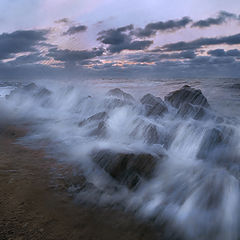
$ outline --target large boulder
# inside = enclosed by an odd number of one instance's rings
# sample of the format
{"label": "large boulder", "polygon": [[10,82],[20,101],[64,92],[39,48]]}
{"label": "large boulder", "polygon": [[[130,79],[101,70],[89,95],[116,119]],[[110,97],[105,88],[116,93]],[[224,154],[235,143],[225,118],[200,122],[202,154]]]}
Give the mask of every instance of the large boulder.
{"label": "large boulder", "polygon": [[165,113],[168,112],[167,106],[166,105],[160,97],[156,97],[151,94],[147,94],[143,96],[141,100],[140,100],[144,107],[146,116],[161,116]]}
{"label": "large boulder", "polygon": [[209,108],[209,104],[206,98],[202,93],[201,90],[193,88],[187,85],[185,85],[180,89],[172,92],[167,95],[164,99],[164,100],[174,107],[178,109],[177,115],[182,117],[185,118],[190,116],[191,117],[198,120],[203,118],[205,117],[207,112],[208,111],[205,110]]}
{"label": "large boulder", "polygon": [[180,89],[172,92],[165,96],[165,101],[169,102],[173,107],[178,108],[184,104],[187,103],[194,105],[196,105],[208,108],[209,106],[209,104],[206,98],[202,93],[201,90],[193,88],[187,85],[185,85]]}
{"label": "large boulder", "polygon": [[[116,152],[109,150],[101,150],[94,153],[92,156],[93,161],[106,171],[109,175],[122,184],[127,185],[127,187],[131,189],[136,187],[144,179],[150,179],[153,174],[155,167],[157,163],[157,158],[152,155],[148,153],[132,153]],[[160,159],[163,156],[159,156]]]}

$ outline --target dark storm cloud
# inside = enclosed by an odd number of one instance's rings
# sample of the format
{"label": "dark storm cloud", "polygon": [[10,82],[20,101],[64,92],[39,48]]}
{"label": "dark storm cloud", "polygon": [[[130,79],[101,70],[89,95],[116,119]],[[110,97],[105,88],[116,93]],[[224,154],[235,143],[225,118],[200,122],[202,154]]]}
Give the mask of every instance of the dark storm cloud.
{"label": "dark storm cloud", "polygon": [[182,19],[178,20],[171,20],[163,22],[163,21],[152,23],[147,24],[143,29],[139,28],[134,31],[134,34],[138,37],[142,38],[143,37],[150,37],[156,34],[157,31],[175,31],[182,28],[186,27],[192,20],[188,17],[183,17]]}
{"label": "dark storm cloud", "polygon": [[65,62],[66,63],[73,63],[80,62],[84,60],[91,59],[95,57],[100,56],[103,54],[104,50],[101,48],[94,48],[91,50],[81,50],[83,51],[71,50],[67,49],[63,50],[55,48],[51,48],[53,49],[50,49],[48,54],[47,55],[48,57],[52,57],[56,60]]}
{"label": "dark storm cloud", "polygon": [[111,29],[99,32],[98,35],[100,36],[96,39],[98,40],[105,44],[110,44],[115,45],[120,44],[127,40],[129,40],[130,36],[127,34],[123,32],[125,32],[133,29],[133,25],[129,25],[115,29]]}
{"label": "dark storm cloud", "polygon": [[193,41],[187,42],[182,41],[180,42],[169,44],[164,45],[162,48],[162,50],[167,51],[174,51],[189,50],[193,49],[192,50],[200,48],[203,46],[207,46],[221,44],[233,45],[234,44],[240,44],[240,34],[234,34],[236,35],[226,36],[228,37],[210,38],[201,38]]}
{"label": "dark storm cloud", "polygon": [[211,50],[207,52],[209,55],[217,57],[224,57],[229,56],[236,57],[240,57],[240,50],[236,49],[234,49],[226,51],[223,49],[214,49],[216,50]]}
{"label": "dark storm cloud", "polygon": [[0,35],[0,59],[4,59],[12,57],[13,54],[24,52],[32,52],[36,51],[36,45],[41,45],[41,42],[46,40],[46,36],[48,32],[47,30],[28,30],[26,31],[16,31],[12,33],[4,33]]}
{"label": "dark storm cloud", "polygon": [[87,30],[87,26],[83,25],[77,25],[79,26],[74,26],[70,27],[67,31],[62,34],[65,35],[71,35],[76,34],[80,32],[83,32]]}
{"label": "dark storm cloud", "polygon": [[132,35],[130,31],[133,29],[133,25],[128,25],[123,27],[115,29],[111,29],[104,31],[103,31],[98,34],[99,36],[97,40],[104,44],[107,44],[108,46],[107,50],[111,53],[119,53],[124,50],[143,50],[149,47],[149,46],[154,42],[149,40],[144,41],[134,40],[132,39]]}
{"label": "dark storm cloud", "polygon": [[152,43],[153,45],[153,41],[148,40],[144,41],[133,41],[127,40],[120,44],[111,45],[106,49],[111,53],[119,53],[124,50],[144,50],[148,48]]}
{"label": "dark storm cloud", "polygon": [[238,19],[237,15],[235,14],[223,11],[221,11],[216,18],[208,18],[204,20],[200,20],[192,24],[192,27],[197,27],[202,28],[209,27],[213,25],[220,25],[227,22],[229,20],[234,19]]}

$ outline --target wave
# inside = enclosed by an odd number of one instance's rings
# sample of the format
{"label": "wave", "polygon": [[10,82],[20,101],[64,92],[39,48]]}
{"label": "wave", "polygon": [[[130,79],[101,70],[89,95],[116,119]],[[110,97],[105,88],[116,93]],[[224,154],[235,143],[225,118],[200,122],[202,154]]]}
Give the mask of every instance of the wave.
{"label": "wave", "polygon": [[165,96],[164,100],[151,94],[144,95],[140,100],[136,100],[133,96],[117,88],[104,93],[91,91],[85,87],[51,85],[50,89],[32,84],[17,87],[0,102],[1,111],[8,121],[16,121],[21,124],[27,124],[30,128],[28,135],[21,139],[21,143],[37,147],[44,147],[47,151],[61,160],[77,163],[84,171],[85,177],[94,185],[97,190],[86,189],[77,193],[78,199],[103,204],[121,205],[124,209],[135,212],[137,216],[148,219],[158,224],[166,223],[169,239],[176,233],[187,239],[203,239],[234,240],[239,238],[239,189],[240,131],[238,119],[224,117],[214,111],[201,91],[186,85],[179,89]]}

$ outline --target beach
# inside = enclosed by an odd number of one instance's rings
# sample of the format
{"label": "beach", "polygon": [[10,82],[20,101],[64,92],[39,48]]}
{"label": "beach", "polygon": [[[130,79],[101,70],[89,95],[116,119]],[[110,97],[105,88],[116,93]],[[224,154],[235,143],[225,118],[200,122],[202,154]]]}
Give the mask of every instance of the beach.
{"label": "beach", "polygon": [[[90,207],[83,204],[74,203],[73,199],[67,191],[66,183],[60,178],[55,177],[57,172],[70,171],[67,165],[58,162],[53,159],[45,157],[45,153],[41,150],[32,150],[15,143],[17,138],[24,136],[26,129],[21,129],[15,126],[1,126],[0,139],[0,207],[0,239],[3,240],[32,240],[45,239],[49,240],[82,239],[105,239],[103,240],[112,239],[156,239],[156,231],[147,224],[137,220],[129,214],[108,208]],[[50,173],[53,168],[55,169],[54,174]]]}

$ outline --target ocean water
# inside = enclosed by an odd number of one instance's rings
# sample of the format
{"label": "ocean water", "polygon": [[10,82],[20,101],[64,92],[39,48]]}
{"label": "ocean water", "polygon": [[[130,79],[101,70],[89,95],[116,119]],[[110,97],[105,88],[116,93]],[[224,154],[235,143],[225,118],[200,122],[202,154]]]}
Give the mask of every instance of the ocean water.
{"label": "ocean water", "polygon": [[[239,207],[240,193],[239,188],[240,174],[240,79],[192,79],[130,80],[119,79],[105,80],[98,80],[74,82],[40,81],[36,83],[38,87],[31,87],[26,91],[21,88],[28,83],[3,83],[0,87],[0,109],[2,113],[2,121],[13,122],[20,124],[28,124],[30,130],[27,136],[19,140],[23,144],[38,148],[43,147],[49,154],[53,154],[57,159],[71,163],[78,163],[87,178],[99,191],[88,189],[77,194],[77,199],[103,205],[120,205],[124,210],[134,212],[137,217],[146,219],[160,226],[164,222],[167,226],[168,232],[166,238],[173,239],[175,234],[187,239],[237,240],[240,236]],[[136,189],[130,189],[117,181],[92,160],[92,152],[107,150],[134,154],[145,153],[155,156],[165,156],[157,161],[151,179],[144,179]],[[145,116],[142,104],[139,101],[143,95],[150,93],[163,99],[168,93],[179,89],[185,85],[189,85],[194,88],[200,89],[208,101],[211,107],[209,111],[211,118],[194,119],[190,116],[185,118],[179,117],[176,109],[167,103],[168,112],[160,116]],[[116,87],[132,95],[135,99],[132,104],[115,105],[112,96],[106,96],[106,92]],[[85,120],[100,112],[105,112],[107,117],[104,121],[104,135],[95,134],[99,121]],[[151,134],[146,136],[146,131],[150,125],[154,127],[158,140],[151,142]],[[6,98],[13,89],[17,92]]]}

